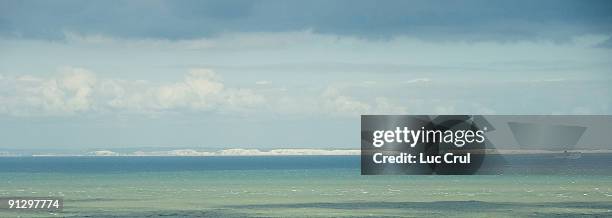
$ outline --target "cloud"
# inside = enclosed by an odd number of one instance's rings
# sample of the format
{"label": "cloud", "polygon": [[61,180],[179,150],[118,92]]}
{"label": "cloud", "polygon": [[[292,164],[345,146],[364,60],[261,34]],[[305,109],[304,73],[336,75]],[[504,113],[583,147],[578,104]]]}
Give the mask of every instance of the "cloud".
{"label": "cloud", "polygon": [[97,80],[94,74],[89,71],[84,69],[67,67],[62,69],[60,75],[54,78],[47,79],[26,75],[14,77],[6,77],[0,78],[0,102],[4,105],[3,112],[15,115],[40,114],[71,114],[89,110],[93,107],[92,93]]}
{"label": "cloud", "polygon": [[271,84],[271,82],[266,80],[259,80],[261,81],[256,81],[255,84],[260,85],[267,85]]}
{"label": "cloud", "polygon": [[183,81],[156,83],[144,80],[129,80],[99,77],[90,70],[74,67],[63,67],[58,74],[50,77],[40,77],[28,75],[0,78],[0,113],[12,116],[67,116],[91,113],[119,113],[123,112],[147,114],[158,114],[166,112],[185,112],[189,111],[204,112],[212,111],[223,113],[273,112],[283,114],[319,115],[349,117],[364,114],[401,114],[407,112],[406,107],[395,104],[394,100],[384,97],[376,97],[369,100],[356,98],[353,94],[343,93],[343,87],[329,86],[321,91],[315,90],[309,94],[301,95],[265,86],[261,88],[253,87],[228,87],[216,73],[209,69],[192,69],[184,77]]}
{"label": "cloud", "polygon": [[12,116],[67,116],[88,113],[123,112],[150,114],[156,114],[167,112],[200,111],[200,112],[213,111],[224,113],[273,112],[284,114],[302,114],[340,116],[357,116],[363,114],[403,113],[407,110],[403,107],[393,104],[389,98],[378,97],[369,102],[357,99],[350,95],[342,93],[340,88],[331,85],[317,95],[317,90],[311,95],[298,95],[265,86],[261,89],[242,87],[228,87],[215,72],[209,69],[192,69],[184,77],[183,81],[156,83],[144,80],[128,80],[98,77],[91,71],[83,68],[63,67],[59,73],[49,77],[40,77],[28,75],[0,78],[0,113]]}
{"label": "cloud", "polygon": [[0,99],[1,107],[0,112],[15,116],[44,116],[67,115],[83,112],[101,112],[109,110],[122,110],[140,112],[160,112],[168,110],[193,110],[198,111],[242,109],[257,106],[264,103],[265,98],[251,89],[243,88],[227,88],[213,71],[206,69],[193,69],[185,76],[183,81],[165,84],[155,84],[147,81],[137,80],[133,81],[104,78],[99,78],[92,72],[82,68],[67,67],[60,69],[59,75],[49,78],[44,78],[27,75],[0,78]]}
{"label": "cloud", "polygon": [[[348,35],[365,38],[386,38],[402,35],[406,35],[429,40],[507,40],[567,39],[579,34],[611,34],[609,13],[612,5],[609,1],[515,1],[511,3],[494,1],[459,1],[455,2],[423,1],[394,1],[376,2],[361,0],[282,2],[269,0],[257,1],[151,1],[136,2],[78,1],[23,1],[9,0],[0,2],[0,35],[33,38],[56,39],[63,37],[63,30],[90,34],[100,34],[131,38],[181,39],[207,37],[229,32],[279,32],[311,29],[315,32],[336,35]],[[137,19],[146,15],[147,19]]]}
{"label": "cloud", "polygon": [[409,111],[405,105],[399,105],[394,102],[397,102],[385,97],[375,97],[373,101],[369,102],[364,100],[358,100],[353,97],[344,94],[337,88],[333,86],[329,86],[322,95],[322,105],[326,113],[334,115],[347,116],[357,116],[367,114],[404,114]]}
{"label": "cloud", "polygon": [[367,103],[356,100],[351,97],[340,94],[339,91],[333,88],[328,88],[322,95],[323,102],[322,106],[331,113],[346,116],[355,116],[366,113],[371,110],[371,106]]}
{"label": "cloud", "polygon": [[218,97],[224,90],[224,85],[216,78],[216,74],[212,71],[205,69],[199,69],[195,70],[191,70],[184,81],[152,88],[152,93],[160,109],[182,108],[205,109],[214,106]]}

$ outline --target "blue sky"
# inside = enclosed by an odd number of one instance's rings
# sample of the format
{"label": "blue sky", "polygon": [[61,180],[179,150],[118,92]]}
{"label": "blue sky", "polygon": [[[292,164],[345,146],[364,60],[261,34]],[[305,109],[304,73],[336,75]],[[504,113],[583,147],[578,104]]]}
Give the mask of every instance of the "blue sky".
{"label": "blue sky", "polygon": [[612,81],[612,3],[606,1],[321,1],[0,1],[0,148],[110,148],[142,146],[217,148],[222,147],[268,148],[358,148],[359,114],[612,114],[610,87]]}

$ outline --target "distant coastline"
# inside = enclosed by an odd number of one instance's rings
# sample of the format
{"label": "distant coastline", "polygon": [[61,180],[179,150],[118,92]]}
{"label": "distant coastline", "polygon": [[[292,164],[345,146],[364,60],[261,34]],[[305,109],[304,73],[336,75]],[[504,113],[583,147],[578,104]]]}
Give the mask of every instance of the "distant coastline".
{"label": "distant coastline", "polygon": [[[214,151],[207,151],[192,149],[183,149],[143,151],[124,152],[114,151],[110,149],[104,149],[80,153],[68,152],[30,152],[26,153],[14,152],[0,151],[0,157],[25,157],[29,156],[36,157],[45,157],[54,156],[58,157],[85,156],[126,156],[130,157],[151,156],[183,156],[187,157],[200,156],[204,157],[209,156],[211,157],[216,156],[307,156],[324,155],[353,156],[360,155],[361,151],[357,149],[273,149],[267,150],[234,148],[232,149],[225,149]],[[501,149],[491,150],[487,149],[485,153],[492,154],[502,154],[506,155],[521,154],[561,154],[566,151],[536,150],[514,149]],[[587,154],[602,153],[612,153],[612,150],[599,149],[587,150],[582,149],[580,150],[567,150],[570,152]]]}
{"label": "distant coastline", "polygon": [[121,152],[110,150],[97,150],[83,153],[41,152],[31,152],[30,154],[26,154],[15,152],[6,152],[0,151],[0,157],[17,156],[32,156],[36,157],[53,156],[136,156],[134,157],[143,156],[296,156],[319,155],[360,155],[360,150],[348,149],[276,149],[266,150],[234,148],[236,149],[224,149],[216,151],[205,151],[193,149],[181,149],[152,151],[145,151]]}

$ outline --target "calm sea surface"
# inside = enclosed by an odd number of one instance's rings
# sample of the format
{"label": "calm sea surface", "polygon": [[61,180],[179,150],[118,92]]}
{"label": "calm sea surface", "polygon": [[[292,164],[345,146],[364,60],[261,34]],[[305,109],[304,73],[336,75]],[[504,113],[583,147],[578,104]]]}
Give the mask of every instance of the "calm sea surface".
{"label": "calm sea surface", "polygon": [[0,211],[0,217],[60,216],[123,216],[162,216],[167,217],[186,216],[237,217],[249,216],[264,217],[292,217],[387,216],[391,217],[402,216],[414,217],[447,215],[463,217],[518,216],[612,216],[612,154],[585,154],[579,159],[560,158],[553,155],[504,155],[508,163],[502,175],[441,176],[429,175],[393,176],[360,176],[359,156],[295,156],[273,157],[0,157],[0,197],[29,196],[59,196],[65,198],[64,210],[56,213],[42,212],[22,212]]}

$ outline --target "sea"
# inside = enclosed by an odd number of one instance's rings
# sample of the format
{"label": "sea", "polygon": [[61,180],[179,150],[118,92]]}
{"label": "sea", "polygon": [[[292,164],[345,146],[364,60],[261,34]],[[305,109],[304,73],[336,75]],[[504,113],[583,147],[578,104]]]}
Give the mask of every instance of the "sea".
{"label": "sea", "polygon": [[60,197],[65,201],[62,211],[0,210],[0,217],[442,217],[601,217],[612,216],[612,154],[584,154],[577,158],[567,158],[545,154],[503,155],[507,162],[503,173],[492,175],[360,175],[360,156],[260,156],[210,157],[96,157],[92,156],[70,157],[0,157],[0,197]]}

